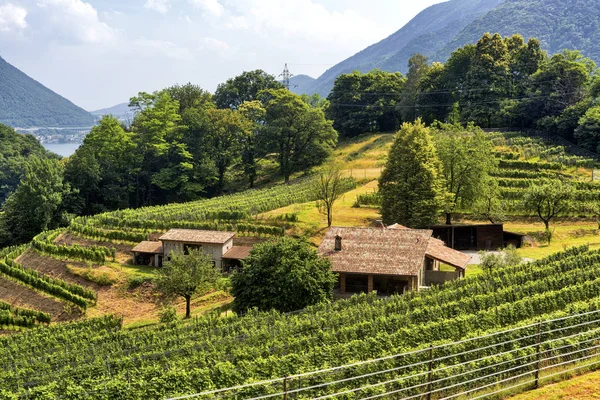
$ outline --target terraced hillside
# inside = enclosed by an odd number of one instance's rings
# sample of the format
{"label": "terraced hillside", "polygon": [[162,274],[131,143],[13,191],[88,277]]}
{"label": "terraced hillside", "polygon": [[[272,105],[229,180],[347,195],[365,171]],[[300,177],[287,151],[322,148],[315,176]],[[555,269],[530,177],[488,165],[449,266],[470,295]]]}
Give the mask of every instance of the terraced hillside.
{"label": "terraced hillside", "polygon": [[[535,337],[536,321],[600,309],[600,253],[580,246],[537,262],[496,269],[484,275],[451,282],[437,289],[379,300],[372,296],[361,296],[331,304],[312,307],[300,313],[285,315],[274,313],[251,313],[243,317],[207,318],[144,330],[120,330],[121,321],[113,318],[63,325],[0,339],[0,358],[7,360],[10,367],[0,370],[0,386],[6,396],[27,394],[31,398],[68,393],[72,396],[141,399],[181,395],[273,378],[405,352],[451,341],[456,341],[532,324],[528,331]],[[535,357],[536,348],[511,339],[515,333],[486,336],[484,343],[461,342],[461,351],[450,356],[447,364],[469,362],[471,346],[477,346],[479,353],[495,357],[468,368],[491,368],[499,362],[510,362],[514,356],[503,352],[519,349],[519,357]],[[312,376],[305,386],[315,386],[304,398],[325,395],[333,391],[380,381],[392,375],[388,373],[351,382],[342,382],[324,387],[319,385],[345,376],[324,374]],[[597,330],[599,326],[592,316],[580,316],[572,333]],[[237,395],[245,398],[273,393],[277,388],[266,385],[238,391]],[[557,338],[548,350],[558,352],[567,341],[560,330],[547,330],[547,339]],[[411,364],[416,360],[402,359],[377,366],[377,370]],[[374,372],[372,364],[346,372],[352,374]],[[421,363],[399,374],[423,371]],[[492,382],[503,379],[502,374],[487,378]],[[595,343],[587,341],[591,351]]]}

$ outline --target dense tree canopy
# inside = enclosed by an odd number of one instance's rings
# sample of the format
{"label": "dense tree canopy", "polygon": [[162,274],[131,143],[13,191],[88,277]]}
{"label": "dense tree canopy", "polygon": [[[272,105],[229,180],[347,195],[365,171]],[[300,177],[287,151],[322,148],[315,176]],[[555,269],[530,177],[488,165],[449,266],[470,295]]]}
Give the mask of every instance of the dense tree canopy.
{"label": "dense tree canopy", "polygon": [[275,77],[261,70],[256,70],[245,72],[238,76],[230,79],[218,86],[214,96],[214,102],[218,108],[227,108],[236,109],[240,107],[244,102],[257,100],[261,91],[269,89],[282,89],[283,85],[275,79]]}
{"label": "dense tree canopy", "polygon": [[414,124],[404,123],[397,135],[389,153],[388,160],[379,181],[380,192],[382,197],[382,204],[381,211],[384,224],[389,225],[396,223],[413,228],[423,228],[435,222],[443,199],[443,186],[442,167],[433,140],[431,131],[418,119]]}
{"label": "dense tree canopy", "polygon": [[69,195],[70,189],[69,185],[63,182],[63,167],[57,159],[45,159],[33,157],[27,162],[25,174],[17,189],[7,199],[2,208],[2,213],[0,217],[0,231],[0,245],[4,245],[27,242],[40,232],[60,224],[63,220],[61,205],[64,199]]}
{"label": "dense tree canopy", "polygon": [[328,97],[327,117],[334,120],[334,128],[343,136],[354,136],[365,133],[396,130],[400,124],[400,113],[397,107],[400,102],[402,91],[406,79],[399,73],[391,73],[375,70],[365,74],[357,72],[341,75],[336,79],[334,87]]}
{"label": "dense tree canopy", "polygon": [[336,281],[336,277],[331,270],[331,263],[329,259],[320,257],[312,246],[304,241],[285,237],[275,241],[263,243],[255,246],[250,252],[250,256],[244,263],[242,271],[232,276],[232,294],[235,298],[233,304],[234,312],[244,312],[253,308],[265,311],[274,309],[283,312],[295,311],[322,302],[331,300],[333,295],[333,286]]}

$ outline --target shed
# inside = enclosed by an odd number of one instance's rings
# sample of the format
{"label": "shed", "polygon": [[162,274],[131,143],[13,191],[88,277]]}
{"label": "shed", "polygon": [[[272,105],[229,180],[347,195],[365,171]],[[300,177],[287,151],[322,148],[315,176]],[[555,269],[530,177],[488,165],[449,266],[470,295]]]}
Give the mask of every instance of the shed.
{"label": "shed", "polygon": [[509,232],[505,232],[503,224],[476,224],[472,225],[462,224],[456,225],[435,225],[430,227],[433,232],[433,236],[443,241],[449,247],[458,250],[496,250],[506,247],[511,244],[518,248],[522,247],[523,239],[524,235]]}
{"label": "shed", "polygon": [[132,249],[133,257],[133,261],[134,265],[144,265],[156,267],[162,267],[163,251],[163,247],[162,242],[150,241],[143,241],[137,245]]}

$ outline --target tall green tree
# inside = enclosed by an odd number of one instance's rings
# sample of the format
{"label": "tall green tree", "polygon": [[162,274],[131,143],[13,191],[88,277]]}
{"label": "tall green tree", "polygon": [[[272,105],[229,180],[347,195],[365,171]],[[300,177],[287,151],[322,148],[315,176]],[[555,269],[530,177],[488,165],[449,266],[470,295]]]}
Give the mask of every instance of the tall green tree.
{"label": "tall green tree", "polygon": [[241,313],[253,308],[263,311],[276,310],[283,312],[289,312],[299,310],[308,306],[332,300],[333,294],[333,288],[336,281],[336,276],[331,270],[331,263],[329,259],[320,257],[310,244],[301,240],[285,237],[277,240],[256,245],[250,252],[250,256],[244,263],[242,270],[231,278],[234,311]]}
{"label": "tall green tree", "polygon": [[65,196],[70,192],[70,186],[63,182],[63,167],[57,159],[43,159],[33,156],[27,163],[24,177],[18,187],[7,199],[2,208],[3,225],[7,231],[9,243],[4,243],[3,245],[28,242],[37,234],[54,226],[57,222],[62,220],[62,216],[58,212]]}
{"label": "tall green tree", "polygon": [[118,120],[111,116],[104,116],[85,138],[83,143],[77,150],[74,155],[69,158],[65,168],[65,180],[79,191],[78,197],[82,203],[82,213],[88,215],[105,211],[130,207],[135,188],[133,177],[136,173],[137,156],[133,133],[127,132]]}
{"label": "tall green tree", "polygon": [[236,109],[241,106],[244,102],[258,100],[260,91],[271,89],[284,89],[283,85],[277,81],[275,77],[262,70],[246,71],[234,78],[228,79],[225,83],[218,85],[213,99],[218,108],[227,108]]}
{"label": "tall green tree", "polygon": [[420,115],[425,123],[430,124],[436,121],[447,122],[452,111],[454,100],[452,88],[449,83],[451,82],[449,78],[447,70],[443,64],[434,62],[427,70],[418,83],[416,103],[422,105],[418,110]]}
{"label": "tall green tree", "polygon": [[440,124],[435,136],[436,147],[441,164],[445,186],[445,191],[448,195],[444,205],[444,210],[446,217],[446,224],[452,224],[452,215],[457,206],[471,205],[484,195],[488,189],[487,185],[489,174],[496,166],[496,160],[492,153],[493,147],[481,129],[471,126],[466,129],[458,125]]}
{"label": "tall green tree", "polygon": [[166,91],[172,99],[178,102],[179,106],[179,114],[183,115],[187,109],[209,109],[214,107],[213,102],[212,94],[199,86],[191,83],[188,83],[184,85],[175,85],[166,89]]}
{"label": "tall green tree", "polygon": [[214,264],[210,255],[205,254],[198,250],[192,250],[186,255],[181,252],[173,252],[170,256],[171,259],[160,269],[156,283],[157,289],[167,296],[180,296],[184,298],[186,302],[186,313],[185,318],[190,318],[191,314],[191,299],[196,294],[204,294],[214,287],[221,275],[220,271]]}
{"label": "tall green tree", "polygon": [[436,222],[443,198],[443,186],[442,167],[433,140],[431,131],[418,119],[414,124],[404,123],[397,135],[389,153],[388,160],[379,181],[380,192],[382,197],[382,205],[381,210],[383,221],[386,225],[397,223],[414,228],[422,228]]}
{"label": "tall green tree", "polygon": [[209,122],[208,145],[210,149],[210,157],[214,164],[217,172],[216,183],[216,194],[219,195],[223,193],[225,182],[225,174],[230,167],[240,160],[241,156],[243,141],[250,133],[252,129],[251,122],[244,117],[240,112],[229,109],[216,109],[209,111]]}
{"label": "tall green tree", "polygon": [[266,155],[265,132],[266,124],[265,120],[266,116],[266,111],[259,100],[250,102],[245,102],[239,109],[240,114],[250,123],[250,129],[246,130],[241,140],[241,144],[242,148],[241,153],[243,170],[248,180],[250,189],[254,187],[258,174],[258,162]]}
{"label": "tall green tree", "polygon": [[408,122],[414,121],[421,116],[421,111],[418,102],[419,98],[419,86],[423,78],[427,76],[430,67],[428,63],[428,59],[423,55],[418,53],[411,56],[408,63],[408,71],[405,84],[403,89],[399,106],[400,106],[402,120]]}
{"label": "tall green tree", "polygon": [[510,57],[506,43],[498,33],[493,35],[486,33],[478,42],[467,75],[467,87],[462,97],[463,105],[463,118],[467,121],[471,121],[482,127],[491,127],[499,116],[500,103],[502,99],[506,98],[509,92],[509,71]]}
{"label": "tall green tree", "polygon": [[263,104],[266,111],[265,117],[266,127],[265,132],[266,148],[269,153],[276,154],[281,173],[287,183],[293,173],[307,170],[309,168],[321,164],[333,151],[337,142],[337,133],[332,126],[332,122],[327,120],[322,110],[318,108],[312,108],[298,96],[284,89],[263,91]]}
{"label": "tall green tree", "polygon": [[317,207],[322,214],[326,215],[327,219],[328,227],[332,227],[333,217],[333,208],[336,201],[342,196],[344,192],[342,171],[340,166],[333,164],[325,167],[320,171],[316,180],[314,189],[317,197]]}

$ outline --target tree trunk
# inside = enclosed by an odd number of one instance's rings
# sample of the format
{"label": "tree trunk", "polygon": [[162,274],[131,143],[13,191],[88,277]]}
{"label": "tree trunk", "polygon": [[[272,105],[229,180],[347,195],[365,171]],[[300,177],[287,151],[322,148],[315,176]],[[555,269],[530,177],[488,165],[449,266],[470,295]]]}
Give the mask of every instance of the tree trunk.
{"label": "tree trunk", "polygon": [[446,225],[452,225],[452,213],[445,213],[446,217]]}
{"label": "tree trunk", "polygon": [[549,225],[549,221],[547,220],[543,220],[543,223],[544,221],[546,231],[549,231],[550,230]]}
{"label": "tree trunk", "polygon": [[327,213],[328,227],[331,227],[332,225],[332,209],[330,206],[327,210]]}
{"label": "tree trunk", "polygon": [[191,296],[185,296],[186,302],[186,313],[185,318],[187,319],[191,317]]}

